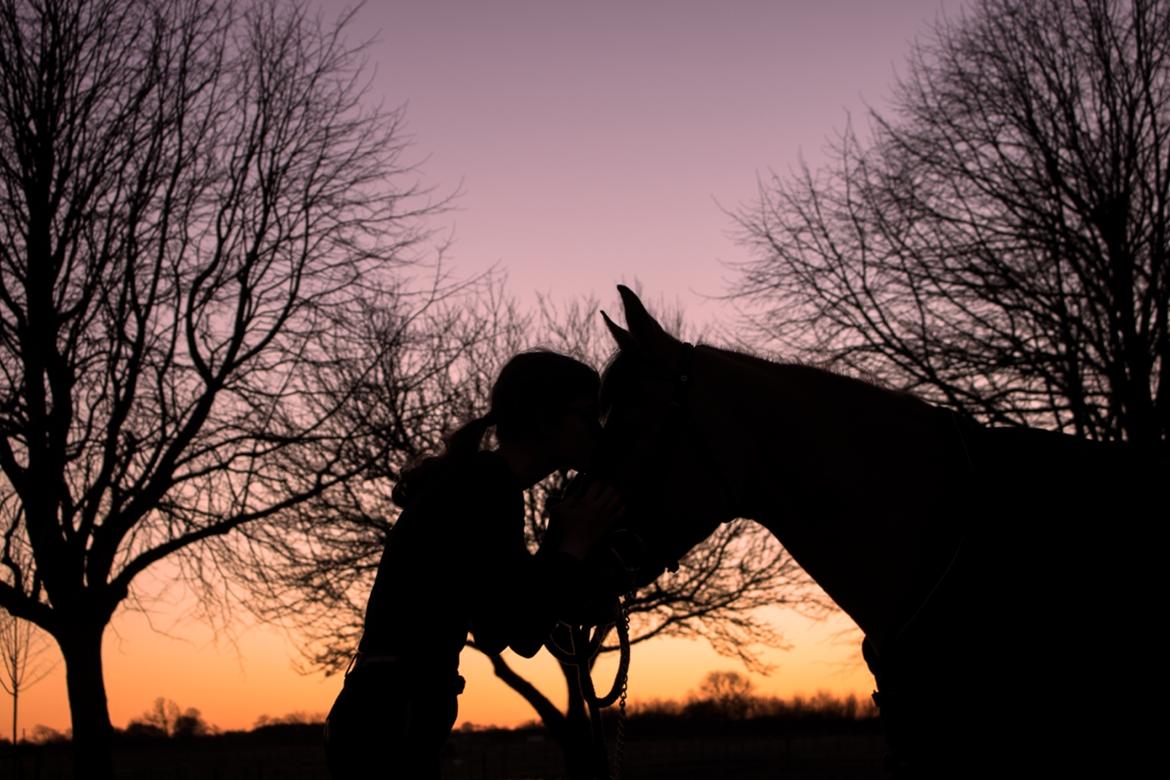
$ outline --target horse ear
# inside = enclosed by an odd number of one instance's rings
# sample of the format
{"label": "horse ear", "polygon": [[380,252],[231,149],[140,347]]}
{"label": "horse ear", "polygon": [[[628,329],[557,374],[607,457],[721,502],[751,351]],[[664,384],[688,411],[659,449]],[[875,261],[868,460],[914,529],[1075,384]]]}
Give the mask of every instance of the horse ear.
{"label": "horse ear", "polygon": [[630,352],[635,351],[638,347],[637,343],[632,334],[619,326],[611,320],[603,309],[601,312],[604,322],[618,346],[623,352]]}
{"label": "horse ear", "polygon": [[674,340],[661,326],[646,309],[636,294],[625,285],[618,285],[618,290],[623,302],[626,320],[629,331],[635,341],[643,347],[653,351],[655,347],[668,347]]}

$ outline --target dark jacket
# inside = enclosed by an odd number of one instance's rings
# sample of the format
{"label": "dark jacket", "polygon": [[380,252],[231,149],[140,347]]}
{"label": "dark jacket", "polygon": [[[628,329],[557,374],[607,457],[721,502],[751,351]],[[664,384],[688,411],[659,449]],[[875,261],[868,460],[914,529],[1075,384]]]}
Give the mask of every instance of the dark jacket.
{"label": "dark jacket", "polygon": [[457,669],[459,653],[471,631],[481,649],[496,654],[508,646],[526,658],[536,654],[554,624],[557,602],[573,599],[581,587],[581,564],[569,555],[544,551],[530,555],[525,543],[523,493],[502,458],[496,452],[482,451],[465,463],[433,477],[410,500],[390,534],[368,602],[360,650],[366,653],[393,655],[405,659],[416,668],[450,673]]}

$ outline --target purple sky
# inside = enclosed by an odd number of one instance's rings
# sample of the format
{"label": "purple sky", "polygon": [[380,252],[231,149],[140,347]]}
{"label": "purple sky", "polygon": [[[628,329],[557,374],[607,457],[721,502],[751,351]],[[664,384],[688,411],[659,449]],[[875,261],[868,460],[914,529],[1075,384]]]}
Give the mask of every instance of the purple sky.
{"label": "purple sky", "polygon": [[[959,0],[600,0],[569,2],[525,0],[399,0],[370,3],[359,12],[353,31],[378,36],[368,54],[377,71],[372,90],[391,106],[403,104],[425,182],[445,193],[462,186],[458,209],[435,224],[455,230],[455,268],[467,274],[499,263],[508,270],[512,292],[526,304],[537,290],[561,298],[591,291],[612,302],[615,282],[641,280],[649,299],[678,300],[693,322],[731,321],[729,306],[704,299],[725,292],[726,262],[746,258],[728,234],[733,222],[720,210],[753,200],[758,176],[791,168],[803,157],[815,166],[822,160],[826,139],[853,115],[863,125],[865,104],[884,107],[896,69],[903,67],[910,42],[942,12],[957,13]],[[350,5],[342,0],[320,0],[328,12]]]}

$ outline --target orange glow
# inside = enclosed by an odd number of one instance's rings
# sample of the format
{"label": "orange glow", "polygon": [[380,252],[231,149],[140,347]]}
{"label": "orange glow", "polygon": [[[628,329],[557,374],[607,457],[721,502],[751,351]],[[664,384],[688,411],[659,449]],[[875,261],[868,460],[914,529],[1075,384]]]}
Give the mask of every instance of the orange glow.
{"label": "orange glow", "polygon": [[[174,618],[147,618],[140,613],[125,611],[117,615],[105,639],[105,667],[111,719],[118,728],[145,712],[159,695],[174,700],[183,708],[196,707],[208,722],[226,730],[251,728],[261,715],[280,716],[291,712],[326,713],[341,684],[341,675],[297,674],[297,648],[280,629],[250,623],[236,628],[233,639],[215,638],[209,626],[190,620],[173,625]],[[859,655],[856,631],[848,638],[841,636],[851,626],[844,616],[818,623],[778,609],[770,616],[794,646],[790,651],[768,650],[764,656],[777,667],[770,676],[750,675],[760,694],[782,696],[826,690],[838,695],[868,695],[874,684]],[[630,676],[630,701],[685,698],[711,669],[743,669],[736,661],[718,656],[702,641],[662,639],[634,647]],[[467,649],[461,659],[461,671],[469,682],[461,699],[459,723],[514,726],[536,718],[527,703],[493,676],[486,657]],[[63,731],[70,725],[62,664],[51,674],[21,697],[20,724],[26,734],[38,723]],[[530,661],[509,654],[510,663],[560,705],[565,701],[563,679],[552,658],[543,652]],[[616,659],[599,662],[595,675],[599,688],[609,688]],[[0,735],[11,732],[11,709],[0,706]]]}

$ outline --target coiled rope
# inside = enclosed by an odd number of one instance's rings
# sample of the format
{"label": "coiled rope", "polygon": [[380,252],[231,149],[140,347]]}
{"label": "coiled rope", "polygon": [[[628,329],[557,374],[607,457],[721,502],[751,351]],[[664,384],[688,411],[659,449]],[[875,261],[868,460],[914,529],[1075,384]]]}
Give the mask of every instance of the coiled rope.
{"label": "coiled rope", "polygon": [[[561,663],[575,668],[585,704],[589,713],[595,745],[600,756],[608,756],[601,719],[602,710],[619,702],[619,711],[613,764],[609,768],[609,780],[620,780],[624,748],[625,721],[630,658],[629,605],[635,595],[631,591],[620,599],[615,609],[615,621],[595,627],[591,632],[588,626],[566,625],[570,647],[565,648],[556,641],[555,634],[545,643],[548,650]],[[592,678],[591,670],[605,639],[613,628],[617,629],[619,644],[619,662],[612,687],[605,696],[598,696]]]}

